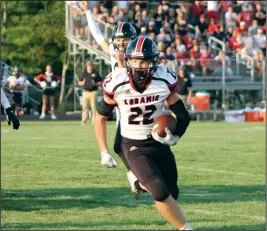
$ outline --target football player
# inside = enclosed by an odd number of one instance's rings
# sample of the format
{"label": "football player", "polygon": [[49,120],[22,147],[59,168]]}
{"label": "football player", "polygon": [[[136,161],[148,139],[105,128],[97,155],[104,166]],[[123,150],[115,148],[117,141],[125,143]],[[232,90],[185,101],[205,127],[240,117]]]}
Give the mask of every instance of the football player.
{"label": "football player", "polygon": [[[148,37],[141,36],[131,41],[126,50],[126,69],[118,69],[108,75],[103,84],[104,93],[104,97],[98,106],[95,128],[96,135],[99,145],[101,151],[108,151],[106,136],[106,119],[112,111],[115,106],[118,106],[121,115],[120,120],[121,125],[122,143],[123,154],[131,170],[140,182],[143,189],[150,192],[155,201],[158,212],[168,221],[174,225],[180,230],[191,230],[192,228],[187,222],[180,207],[176,201],[179,194],[179,190],[177,184],[178,174],[175,159],[170,147],[176,144],[185,132],[190,122],[189,114],[181,100],[176,92],[177,78],[175,73],[163,66],[158,66],[158,58],[159,54],[156,43]],[[163,138],[153,131],[153,125],[154,119],[163,114],[164,103],[168,105],[171,111],[175,114],[177,123],[175,134],[172,134],[168,128],[165,128],[167,135]]]}
{"label": "football player", "polygon": [[8,77],[7,81],[12,97],[15,107],[15,111],[18,116],[19,114],[19,112],[22,105],[23,97],[23,90],[25,89],[26,85],[26,80],[24,76],[21,76],[19,72],[17,66],[16,68],[15,66],[14,71],[11,76]]}
{"label": "football player", "polygon": [[1,89],[1,104],[4,108],[7,116],[7,119],[8,125],[11,125],[12,122],[13,128],[13,129],[18,130],[20,126],[20,122],[18,118],[12,109],[10,104],[2,88]]}
{"label": "football player", "polygon": [[[137,33],[134,27],[129,23],[125,22],[121,22],[117,24],[114,28],[112,32],[112,43],[109,43],[105,38],[101,32],[95,21],[87,1],[82,1],[82,7],[86,14],[88,22],[89,29],[92,35],[103,50],[107,55],[110,55],[111,61],[111,67],[113,72],[117,68],[125,68],[124,62],[126,48],[131,40],[137,37]],[[114,146],[114,150],[120,157],[128,170],[127,176],[131,186],[132,193],[137,197],[139,196],[142,190],[139,188],[137,180],[130,170],[130,169],[122,154],[121,141],[121,137],[119,120],[120,116],[118,108],[116,106],[116,128],[117,126],[115,141]],[[101,162],[102,166],[107,167],[116,167],[117,163],[110,153],[105,151],[106,152],[101,152]]]}

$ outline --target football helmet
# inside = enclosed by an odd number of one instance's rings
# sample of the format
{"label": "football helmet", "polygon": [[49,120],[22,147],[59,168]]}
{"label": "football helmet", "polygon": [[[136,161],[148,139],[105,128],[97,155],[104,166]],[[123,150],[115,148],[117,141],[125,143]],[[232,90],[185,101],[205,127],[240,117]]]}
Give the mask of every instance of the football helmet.
{"label": "football helmet", "polygon": [[[126,62],[126,67],[129,73],[129,77],[132,81],[137,90],[141,90],[141,91],[145,89],[146,85],[151,79],[153,74],[156,70],[158,66],[158,64],[159,52],[156,44],[151,38],[144,36],[139,36],[139,37],[131,41],[128,46],[126,50],[125,56]],[[130,58],[134,58],[147,60],[151,62],[148,68],[139,68],[131,67],[131,66],[128,60]]]}
{"label": "football helmet", "polygon": [[115,49],[119,49],[120,50],[125,51],[126,48],[128,44],[127,45],[117,44],[115,41],[116,38],[129,38],[130,40],[130,41],[135,38],[136,38],[137,34],[136,29],[130,23],[126,22],[119,22],[114,28],[112,32],[112,42],[114,45]]}

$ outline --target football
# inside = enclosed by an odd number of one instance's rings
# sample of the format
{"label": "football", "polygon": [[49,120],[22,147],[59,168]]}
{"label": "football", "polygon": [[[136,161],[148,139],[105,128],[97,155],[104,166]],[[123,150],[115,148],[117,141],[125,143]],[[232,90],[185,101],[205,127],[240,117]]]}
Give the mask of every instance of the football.
{"label": "football", "polygon": [[157,117],[154,122],[153,126],[153,130],[161,137],[165,137],[166,135],[165,128],[168,127],[171,133],[174,134],[176,129],[176,119],[171,115],[162,115],[158,117]]}

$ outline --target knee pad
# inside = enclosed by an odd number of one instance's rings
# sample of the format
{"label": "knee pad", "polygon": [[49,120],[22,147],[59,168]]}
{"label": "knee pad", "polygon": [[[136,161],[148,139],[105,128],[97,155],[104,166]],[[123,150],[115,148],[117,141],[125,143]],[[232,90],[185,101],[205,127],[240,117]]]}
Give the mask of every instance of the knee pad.
{"label": "knee pad", "polygon": [[149,183],[145,184],[146,188],[147,186],[152,195],[155,201],[163,201],[169,197],[170,193],[166,185],[163,180],[162,180],[158,177],[155,175],[150,179]]}

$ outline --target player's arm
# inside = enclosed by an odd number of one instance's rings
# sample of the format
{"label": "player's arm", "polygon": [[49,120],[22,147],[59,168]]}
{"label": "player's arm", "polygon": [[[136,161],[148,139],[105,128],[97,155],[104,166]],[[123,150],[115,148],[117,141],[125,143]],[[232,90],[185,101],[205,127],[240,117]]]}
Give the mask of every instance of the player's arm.
{"label": "player's arm", "polygon": [[175,114],[177,123],[176,126],[176,131],[174,135],[176,135],[179,137],[183,136],[190,122],[190,117],[188,112],[185,107],[183,102],[182,101],[179,97],[177,93],[173,93],[166,99],[166,103],[169,105],[169,109]]}
{"label": "player's arm", "polygon": [[7,119],[8,125],[11,125],[12,122],[13,128],[14,129],[19,129],[20,123],[19,119],[18,118],[15,114],[11,107],[11,106],[2,88],[1,89],[1,104],[4,108],[7,116]]}
{"label": "player's arm", "polygon": [[106,122],[107,118],[111,115],[113,110],[116,105],[116,102],[106,96],[105,95],[101,102],[97,105],[97,110],[95,122],[95,131],[96,137],[98,141],[99,147],[101,152],[109,152],[107,143],[106,128]]}
{"label": "player's arm", "polygon": [[91,11],[89,8],[89,6],[88,1],[83,1],[82,3],[82,7],[86,14],[86,16],[88,24],[89,29],[92,35],[98,44],[103,50],[105,53],[109,55],[110,53],[109,48],[109,44],[108,42],[103,35],[96,23],[93,16]]}

